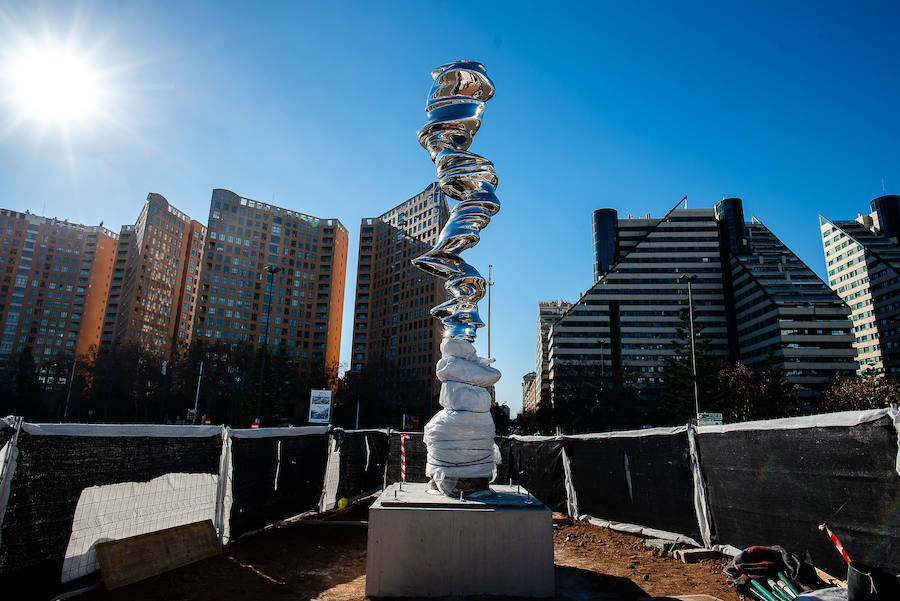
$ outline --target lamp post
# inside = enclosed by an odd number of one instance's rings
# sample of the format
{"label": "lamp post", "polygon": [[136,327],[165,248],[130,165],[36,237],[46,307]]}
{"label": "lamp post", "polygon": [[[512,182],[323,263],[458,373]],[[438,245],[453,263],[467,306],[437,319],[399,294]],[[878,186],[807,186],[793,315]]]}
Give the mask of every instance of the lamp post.
{"label": "lamp post", "polygon": [[698,426],[699,424],[699,394],[695,348],[695,338],[693,318],[692,283],[698,278],[695,276],[682,275],[679,280],[687,283],[689,314],[689,325],[692,368],[692,375],[695,406],[695,412]]}
{"label": "lamp post", "polygon": [[279,267],[272,264],[268,264],[265,269],[267,273],[267,284],[269,295],[267,306],[265,327],[264,340],[262,351],[261,365],[258,392],[258,399],[256,415],[256,420],[258,424],[261,417],[261,411],[263,396],[263,387],[269,332],[269,325],[271,321],[271,310],[274,293],[273,280],[274,282],[274,274],[280,271]]}
{"label": "lamp post", "polygon": [[201,359],[199,366],[199,370],[195,398],[194,411],[193,415],[192,424],[195,424],[197,415],[198,407],[199,395],[201,383],[203,368],[203,362]]}
{"label": "lamp post", "polygon": [[487,340],[488,357],[491,358],[491,289],[494,284],[492,280],[492,264],[489,264],[489,272],[487,284],[488,307]]}
{"label": "lamp post", "polygon": [[75,373],[76,364],[76,360],[73,359],[72,367],[71,372],[69,379],[65,407],[63,415],[64,418],[67,418],[69,408],[70,400]]}
{"label": "lamp post", "polygon": [[605,383],[605,366],[604,355],[603,351],[606,340],[600,338],[598,341],[600,352],[601,376],[601,384]]}

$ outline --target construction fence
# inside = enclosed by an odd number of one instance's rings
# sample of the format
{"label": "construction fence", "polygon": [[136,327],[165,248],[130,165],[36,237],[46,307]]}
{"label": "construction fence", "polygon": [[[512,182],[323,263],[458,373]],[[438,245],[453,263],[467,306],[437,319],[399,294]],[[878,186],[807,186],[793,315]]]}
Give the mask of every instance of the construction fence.
{"label": "construction fence", "polygon": [[[846,568],[830,542],[816,527],[826,522],[839,536],[846,549],[856,551],[854,560],[871,565],[900,566],[900,456],[898,452],[900,413],[897,409],[879,409],[701,427],[688,426],[554,437],[516,436],[496,439],[504,461],[496,481],[520,484],[555,511],[602,526],[691,545],[717,549],[731,555],[751,545],[781,545],[802,558],[808,557],[828,573],[843,574]],[[425,449],[421,433],[409,433],[405,442],[407,480],[425,481]],[[399,480],[399,435],[391,433],[387,479],[391,482]]]}
{"label": "construction fence", "polygon": [[[803,558],[808,553],[820,568],[840,575],[840,558],[816,527],[826,521],[857,560],[871,565],[900,566],[900,461],[897,429],[900,411],[884,409],[696,428],[691,426],[556,437],[511,436],[496,439],[503,460],[495,482],[519,484],[553,509],[599,525],[733,553],[746,546],[779,544]],[[208,426],[32,424],[10,417],[0,423],[0,583],[24,577],[44,582],[71,583],[98,570],[94,544],[207,519],[212,520],[223,544],[283,520],[333,508],[339,499],[358,500],[400,479],[400,446],[404,444],[407,481],[424,482],[426,453],[421,434],[380,430],[343,431],[322,426],[244,430]]]}

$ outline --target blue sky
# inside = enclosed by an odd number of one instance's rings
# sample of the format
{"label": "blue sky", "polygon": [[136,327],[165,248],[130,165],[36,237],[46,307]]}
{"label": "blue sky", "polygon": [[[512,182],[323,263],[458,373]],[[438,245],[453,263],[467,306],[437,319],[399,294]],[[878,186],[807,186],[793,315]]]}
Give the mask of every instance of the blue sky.
{"label": "blue sky", "polygon": [[[360,218],[377,215],[424,188],[434,177],[432,164],[416,141],[431,69],[454,58],[472,58],[483,62],[498,88],[471,149],[496,163],[502,209],[466,258],[485,272],[494,264],[492,351],[504,376],[498,385],[498,401],[521,407],[521,376],[535,367],[537,302],[557,298],[574,300],[592,284],[590,212],[599,207],[659,217],[686,194],[692,207],[711,206],[724,196],[742,196],[747,219],[754,213],[822,276],[825,272],[816,214],[851,219],[882,191],[900,193],[900,37],[900,5],[893,3],[625,3],[431,2],[303,3],[157,2],[56,3],[6,2],[0,9],[0,61],[8,62],[22,44],[33,38],[69,39],[101,71],[106,93],[101,114],[64,129],[19,116],[0,88],[0,206],[113,227],[133,223],[148,192],[155,191],[192,216],[205,222],[211,190],[217,187],[321,217],[338,217],[351,231],[342,359],[347,361]],[[486,353],[484,332],[477,345]]]}

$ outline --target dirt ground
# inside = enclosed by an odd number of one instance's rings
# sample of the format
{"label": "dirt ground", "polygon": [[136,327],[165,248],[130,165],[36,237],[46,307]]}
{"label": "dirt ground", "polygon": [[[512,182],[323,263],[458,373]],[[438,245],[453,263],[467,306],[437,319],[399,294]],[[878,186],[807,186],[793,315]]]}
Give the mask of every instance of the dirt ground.
{"label": "dirt ground", "polygon": [[[223,554],[114,591],[97,590],[75,597],[79,601],[217,601],[317,600],[326,601],[361,601],[365,599],[366,527],[358,522],[366,516],[366,507],[355,507],[345,516],[331,516],[336,522],[326,524],[297,522],[280,526],[242,539],[225,548]],[[725,601],[738,601],[742,598],[727,585],[721,570],[727,562],[725,558],[686,565],[646,546],[642,538],[582,523],[556,524],[554,531],[557,600],[579,600],[630,601],[650,597],[665,597],[707,594]]]}

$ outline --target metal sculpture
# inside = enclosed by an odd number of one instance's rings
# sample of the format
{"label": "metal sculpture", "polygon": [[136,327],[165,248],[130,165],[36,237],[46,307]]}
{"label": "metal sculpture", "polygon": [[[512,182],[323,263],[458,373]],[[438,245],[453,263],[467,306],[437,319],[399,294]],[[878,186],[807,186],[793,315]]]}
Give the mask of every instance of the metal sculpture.
{"label": "metal sculpture", "polygon": [[418,268],[446,280],[444,286],[450,298],[430,310],[444,324],[444,339],[441,345],[442,357],[437,366],[437,376],[442,382],[440,402],[444,408],[425,426],[425,440],[428,450],[426,474],[431,477],[432,489],[448,495],[489,493],[488,485],[499,459],[499,452],[493,442],[495,431],[490,412],[491,400],[490,388],[500,377],[500,372],[489,365],[493,360],[478,357],[472,344],[484,323],[479,316],[477,304],[485,295],[486,282],[476,269],[461,258],[459,254],[479,243],[480,233],[501,207],[494,191],[499,180],[490,161],[468,150],[480,126],[485,104],[494,94],[494,86],[482,65],[474,61],[462,60],[443,65],[432,72],[433,83],[426,102],[427,121],[418,134],[418,140],[434,162],[440,187],[446,195],[457,201],[433,248],[412,261]]}

